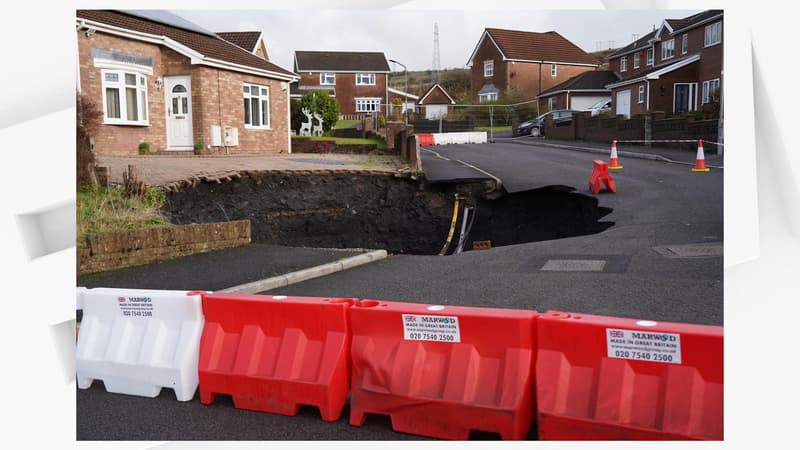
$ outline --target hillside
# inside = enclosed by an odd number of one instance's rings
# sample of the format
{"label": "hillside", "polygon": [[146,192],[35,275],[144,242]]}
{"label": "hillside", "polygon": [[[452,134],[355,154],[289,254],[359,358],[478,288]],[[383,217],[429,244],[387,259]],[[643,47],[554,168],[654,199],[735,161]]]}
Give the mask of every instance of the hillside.
{"label": "hillside", "polygon": [[[455,99],[457,103],[470,103],[470,69],[455,69],[444,69],[439,72],[439,82],[450,95]],[[408,71],[408,92],[413,95],[422,96],[430,87],[435,82],[433,72],[429,70],[427,71]],[[389,86],[396,89],[405,90],[405,75],[401,72],[391,72],[389,79]]]}

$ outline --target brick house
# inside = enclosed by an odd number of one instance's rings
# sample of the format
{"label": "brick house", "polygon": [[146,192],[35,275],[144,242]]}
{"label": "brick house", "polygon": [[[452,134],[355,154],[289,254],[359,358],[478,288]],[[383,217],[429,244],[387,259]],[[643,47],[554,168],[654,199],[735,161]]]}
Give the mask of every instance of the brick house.
{"label": "brick house", "polygon": [[422,95],[419,104],[424,111],[424,115],[425,119],[434,120],[446,117],[456,103],[455,101],[440,84],[435,83]]}
{"label": "brick house", "polygon": [[384,53],[380,52],[311,51],[294,51],[294,71],[300,75],[297,92],[301,95],[309,91],[325,90],[332,93],[338,101],[341,115],[366,114],[380,112],[388,113],[389,102],[388,79],[390,68]]}
{"label": "brick house", "polygon": [[289,83],[298,78],[295,74],[188,22],[165,12],[78,10],[75,15],[79,68],[77,89],[84,103],[93,104],[102,114],[102,123],[92,137],[94,151],[99,154],[137,155],[140,142],[148,142],[151,151],[193,151],[196,144],[201,144],[208,151],[216,153],[278,153],[291,151],[289,127]]}
{"label": "brick house", "polygon": [[654,111],[660,111],[672,114],[681,114],[702,109],[715,99],[716,94],[721,96],[721,85],[723,61],[723,10],[707,10],[682,19],[665,19],[660,27],[608,56],[610,69],[620,76],[620,80],[607,86],[612,92],[612,111],[618,115],[629,116]]}
{"label": "brick house", "polygon": [[610,90],[605,87],[609,84],[618,81],[619,77],[611,70],[597,70],[584,72],[539,94],[538,98],[539,104],[539,111],[547,111],[559,109],[586,110],[599,101],[610,98]]}
{"label": "brick house", "polygon": [[553,31],[544,33],[486,28],[480,38],[466,65],[471,68],[471,95],[474,103],[496,100],[515,91],[525,99],[533,99],[541,93],[583,72],[595,70],[600,66],[601,61],[581,49],[558,33]]}

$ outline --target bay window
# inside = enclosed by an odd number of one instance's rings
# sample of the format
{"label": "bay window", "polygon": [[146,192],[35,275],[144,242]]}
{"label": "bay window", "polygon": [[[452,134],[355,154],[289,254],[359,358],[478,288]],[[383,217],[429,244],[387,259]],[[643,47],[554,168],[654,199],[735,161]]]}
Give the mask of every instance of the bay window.
{"label": "bay window", "polygon": [[104,123],[126,125],[149,125],[148,118],[147,95],[147,76],[138,73],[121,70],[101,70]]}

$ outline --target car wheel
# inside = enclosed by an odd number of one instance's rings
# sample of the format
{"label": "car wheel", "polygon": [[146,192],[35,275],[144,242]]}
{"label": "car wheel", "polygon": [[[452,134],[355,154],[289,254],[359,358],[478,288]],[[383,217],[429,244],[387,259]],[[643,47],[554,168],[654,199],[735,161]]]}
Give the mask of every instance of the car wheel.
{"label": "car wheel", "polygon": [[530,132],[530,136],[534,137],[538,137],[540,135],[540,131],[538,127],[532,127]]}

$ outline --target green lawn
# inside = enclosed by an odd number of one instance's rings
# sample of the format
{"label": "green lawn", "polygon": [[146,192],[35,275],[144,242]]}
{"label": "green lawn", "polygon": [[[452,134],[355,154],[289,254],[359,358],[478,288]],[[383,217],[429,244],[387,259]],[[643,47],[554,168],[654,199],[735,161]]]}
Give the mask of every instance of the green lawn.
{"label": "green lawn", "polygon": [[338,144],[375,144],[378,149],[386,149],[386,144],[383,140],[372,138],[346,138],[326,136],[312,136],[311,139],[314,140],[321,140],[334,141]]}
{"label": "green lawn", "polygon": [[361,123],[361,121],[359,120],[339,120],[333,128],[334,129],[348,128],[354,125]]}

